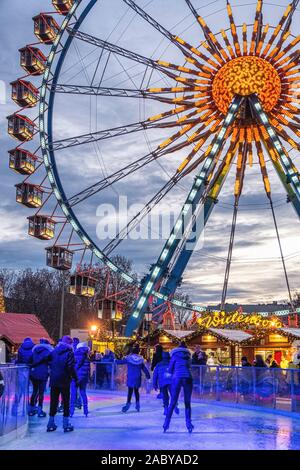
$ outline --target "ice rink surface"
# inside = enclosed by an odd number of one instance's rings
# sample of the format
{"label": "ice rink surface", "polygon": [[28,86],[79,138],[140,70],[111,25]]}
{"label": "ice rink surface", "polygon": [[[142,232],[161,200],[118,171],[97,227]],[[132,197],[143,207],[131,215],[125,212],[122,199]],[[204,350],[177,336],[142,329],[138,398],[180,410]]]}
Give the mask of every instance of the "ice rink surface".
{"label": "ice rink surface", "polygon": [[[143,396],[141,402],[141,413],[136,412],[134,403],[129,411],[125,414],[120,411],[125,401],[124,394],[104,392],[102,393],[89,393],[90,405],[90,414],[88,418],[84,417],[81,410],[77,410],[71,421],[75,428],[74,432],[64,433],[62,427],[62,414],[57,415],[56,421],[58,428],[54,433],[46,433],[47,418],[30,417],[29,433],[24,438],[14,441],[4,447],[9,450],[69,450],[73,449],[82,450],[124,450],[128,449],[141,450],[274,450],[300,449],[300,415],[287,416],[263,411],[247,410],[210,404],[193,403],[193,423],[195,427],[194,431],[191,435],[186,431],[183,404],[180,402],[180,414],[173,417],[169,431],[164,435],[162,431],[163,417],[162,402],[153,395]],[[49,404],[47,398],[46,411]]]}

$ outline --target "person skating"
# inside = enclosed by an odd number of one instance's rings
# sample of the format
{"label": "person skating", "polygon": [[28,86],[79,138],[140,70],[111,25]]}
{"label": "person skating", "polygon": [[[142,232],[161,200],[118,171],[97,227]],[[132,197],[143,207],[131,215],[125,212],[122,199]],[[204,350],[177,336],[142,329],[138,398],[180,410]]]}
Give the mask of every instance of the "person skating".
{"label": "person skating", "polygon": [[[40,338],[40,344],[33,347],[32,352],[32,364],[30,374],[30,379],[33,385],[33,389],[30,401],[29,410],[29,416],[33,416],[37,413],[39,417],[46,417],[46,414],[43,410],[44,393],[49,375],[49,363],[51,356],[51,354],[54,348],[50,345],[48,339]],[[38,399],[38,407],[36,411],[36,405]]]}
{"label": "person skating", "polygon": [[150,374],[144,362],[144,359],[139,353],[140,350],[138,345],[134,345],[131,353],[123,359],[117,361],[117,364],[127,364],[127,386],[128,388],[127,403],[123,406],[122,411],[124,413],[128,411],[131,405],[131,400],[134,391],[136,402],[136,409],[139,413],[140,409],[140,402],[139,389],[141,386],[142,371],[145,374],[147,379],[150,379]]}
{"label": "person skating", "polygon": [[75,357],[75,368],[77,376],[78,382],[73,379],[71,385],[71,395],[70,416],[72,417],[74,413],[77,399],[77,390],[79,389],[80,394],[83,406],[83,411],[86,417],[88,414],[88,401],[86,391],[87,384],[90,376],[90,361],[89,356],[90,350],[86,343],[78,343],[77,347],[74,353]]}
{"label": "person skating", "polygon": [[194,427],[191,420],[191,398],[193,387],[193,381],[191,371],[191,354],[186,345],[185,342],[181,342],[179,347],[171,351],[171,359],[168,371],[172,376],[171,391],[171,402],[167,412],[166,418],[163,427],[165,433],[168,430],[173,412],[177,404],[181,388],[183,388],[184,394],[186,425],[189,432],[191,433]]}
{"label": "person skating", "polygon": [[17,354],[17,358],[15,363],[21,365],[25,365],[30,366],[32,361],[32,350],[35,345],[31,338],[30,337],[26,337],[20,347]]}
{"label": "person skating", "polygon": [[[82,403],[80,393],[78,388],[76,388],[76,396],[75,407],[79,409],[83,408],[82,407]],[[73,349],[74,353],[75,353],[79,343],[80,343],[80,341],[78,337],[74,337],[73,339],[72,337],[73,343]],[[63,405],[62,408],[63,410]]]}
{"label": "person skating", "polygon": [[[151,371],[153,372],[157,364],[162,360],[163,348],[161,344],[157,344],[155,347],[155,349],[152,360],[151,365]],[[157,399],[159,399],[163,398],[162,390],[160,388],[158,395],[157,394]]]}
{"label": "person skating", "polygon": [[54,420],[58,408],[59,396],[61,394],[63,402],[64,411],[63,416],[63,424],[64,432],[69,432],[75,430],[69,421],[70,411],[70,385],[73,378],[77,383],[77,375],[75,369],[75,359],[72,344],[72,338],[69,336],[64,336],[51,354],[50,373],[50,406],[49,421],[47,427],[47,431],[50,432],[55,431],[57,427]]}
{"label": "person skating", "polygon": [[[153,380],[153,386],[156,392],[158,388],[161,390],[163,402],[164,409],[164,413],[166,416],[170,401],[170,388],[172,380],[171,378],[171,374],[168,373],[168,370],[170,362],[170,352],[162,352],[162,360],[158,363],[156,365],[154,369]],[[178,406],[175,407],[175,413],[179,414]]]}
{"label": "person skating", "polygon": [[[32,361],[32,350],[35,345],[30,337],[26,337],[21,345],[18,350],[16,359],[15,364],[20,365],[26,365],[30,369]],[[15,395],[14,403],[12,407],[12,411],[13,415],[18,415],[18,407],[21,401],[22,396],[28,393],[28,384],[26,374],[22,373],[22,369],[18,375],[18,386]],[[28,402],[28,411],[31,412],[30,405]],[[37,411],[36,409],[34,415]]]}

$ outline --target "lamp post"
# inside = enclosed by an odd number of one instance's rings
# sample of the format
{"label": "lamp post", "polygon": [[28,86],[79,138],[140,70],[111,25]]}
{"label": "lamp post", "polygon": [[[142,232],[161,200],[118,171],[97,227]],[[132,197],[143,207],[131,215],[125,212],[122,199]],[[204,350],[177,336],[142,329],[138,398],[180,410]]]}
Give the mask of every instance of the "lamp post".
{"label": "lamp post", "polygon": [[60,319],[59,333],[59,337],[62,338],[63,334],[64,315],[65,299],[65,288],[67,273],[68,272],[64,271],[62,273],[62,283],[61,300]]}
{"label": "lamp post", "polygon": [[150,363],[150,334],[151,328],[152,314],[149,308],[148,308],[147,312],[145,315],[145,319],[147,323],[147,330],[148,334],[147,343],[147,358]]}

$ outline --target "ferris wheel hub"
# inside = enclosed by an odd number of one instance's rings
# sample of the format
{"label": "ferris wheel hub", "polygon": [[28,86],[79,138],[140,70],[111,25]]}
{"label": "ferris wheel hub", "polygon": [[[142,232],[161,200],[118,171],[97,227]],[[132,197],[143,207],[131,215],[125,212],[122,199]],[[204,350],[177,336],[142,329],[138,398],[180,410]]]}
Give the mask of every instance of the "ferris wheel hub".
{"label": "ferris wheel hub", "polygon": [[266,112],[270,112],[277,104],[281,94],[281,79],[275,67],[268,61],[256,56],[242,56],[234,59],[225,64],[217,73],[213,83],[213,98],[219,110],[224,114],[226,114],[234,95],[249,96],[253,94],[257,94],[263,107]]}

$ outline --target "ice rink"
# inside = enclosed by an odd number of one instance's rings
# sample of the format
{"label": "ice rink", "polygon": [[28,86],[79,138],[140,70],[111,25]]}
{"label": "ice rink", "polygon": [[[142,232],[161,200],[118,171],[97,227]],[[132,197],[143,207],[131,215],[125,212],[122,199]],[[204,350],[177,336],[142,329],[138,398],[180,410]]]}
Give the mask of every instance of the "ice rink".
{"label": "ice rink", "polygon": [[[183,403],[180,403],[180,414],[173,417],[169,431],[165,435],[162,431],[163,417],[161,400],[156,399],[155,395],[142,396],[141,412],[137,413],[133,404],[129,412],[123,415],[120,410],[125,400],[124,394],[104,392],[100,393],[89,392],[90,414],[88,418],[84,417],[81,410],[77,410],[72,420],[75,430],[71,433],[64,433],[62,427],[62,414],[57,415],[58,429],[52,433],[46,433],[47,418],[30,417],[29,431],[26,437],[15,441],[4,447],[10,450],[58,449],[119,450],[131,449],[138,450],[209,450],[213,449],[256,450],[277,450],[300,449],[300,417],[288,416],[263,411],[247,410],[210,404],[193,403],[193,422],[195,426],[194,432],[190,436],[185,427]],[[47,399],[46,410],[49,403]]]}

